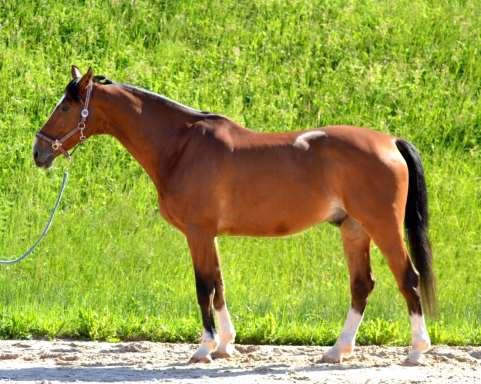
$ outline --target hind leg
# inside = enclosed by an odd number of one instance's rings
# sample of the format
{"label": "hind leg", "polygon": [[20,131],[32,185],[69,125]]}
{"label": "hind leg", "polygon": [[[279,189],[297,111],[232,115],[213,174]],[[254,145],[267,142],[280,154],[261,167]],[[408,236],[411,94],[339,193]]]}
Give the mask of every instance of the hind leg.
{"label": "hind leg", "polygon": [[412,335],[412,349],[409,354],[408,361],[414,363],[418,362],[422,353],[426,352],[431,346],[430,339],[425,324],[419,291],[419,276],[412,264],[408,253],[404,243],[402,225],[394,220],[389,223],[383,223],[370,232],[374,241],[378,246],[386,258],[389,266],[394,275],[399,288],[406,301],[410,318]]}
{"label": "hind leg", "polygon": [[340,228],[350,276],[351,299],[351,307],[349,311],[341,334],[333,347],[324,354],[323,359],[324,362],[338,363],[342,362],[343,358],[350,356],[354,350],[356,334],[362,319],[368,296],[374,287],[374,281],[371,274],[370,261],[370,238],[362,226],[354,219],[348,217],[342,224]]}

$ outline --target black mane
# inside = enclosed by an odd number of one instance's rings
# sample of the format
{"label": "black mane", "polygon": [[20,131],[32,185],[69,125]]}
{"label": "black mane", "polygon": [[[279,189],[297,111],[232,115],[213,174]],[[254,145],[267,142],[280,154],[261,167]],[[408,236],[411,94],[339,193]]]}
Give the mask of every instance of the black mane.
{"label": "black mane", "polygon": [[[181,110],[191,113],[202,115],[216,115],[209,112],[205,111],[198,110],[194,108],[184,105],[173,100],[167,97],[141,88],[127,84],[121,84],[119,85],[127,89],[132,92],[140,94],[148,97],[153,98],[158,101],[165,105]],[[78,78],[70,81],[65,90],[66,96],[80,103],[81,99],[78,85],[81,78]],[[102,75],[97,75],[93,77],[93,82],[103,85],[111,85],[116,83]]]}
{"label": "black mane", "polygon": [[[79,91],[78,84],[80,79],[77,78],[70,81],[65,90],[66,95],[76,101],[80,102],[81,99]],[[97,75],[93,77],[93,82],[97,83],[104,85],[108,85],[113,84],[115,83],[111,80],[102,75]]]}
{"label": "black mane", "polygon": [[120,86],[136,94],[142,95],[142,96],[151,98],[169,107],[186,112],[191,113],[198,114],[203,116],[208,115],[216,115],[206,111],[202,111],[180,103],[165,96],[142,88],[128,84],[120,84]]}

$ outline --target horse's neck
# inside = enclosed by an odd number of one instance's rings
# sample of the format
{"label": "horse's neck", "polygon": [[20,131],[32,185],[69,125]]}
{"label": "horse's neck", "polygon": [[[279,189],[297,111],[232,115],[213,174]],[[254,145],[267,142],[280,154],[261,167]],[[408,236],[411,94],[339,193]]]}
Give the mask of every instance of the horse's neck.
{"label": "horse's neck", "polygon": [[125,89],[121,90],[109,98],[109,102],[106,108],[110,121],[107,133],[117,138],[131,154],[143,167],[161,192],[169,173],[172,162],[177,156],[177,151],[181,150],[182,144],[185,140],[187,124],[196,121],[199,117],[187,111],[179,110],[175,104],[170,105],[158,102],[150,96],[137,93],[132,93]]}

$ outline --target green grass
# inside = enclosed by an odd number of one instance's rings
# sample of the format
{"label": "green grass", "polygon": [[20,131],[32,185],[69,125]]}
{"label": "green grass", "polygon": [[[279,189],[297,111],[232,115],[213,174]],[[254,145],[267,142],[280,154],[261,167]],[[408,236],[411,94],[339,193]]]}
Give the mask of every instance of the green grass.
{"label": "green grass", "polygon": [[[399,135],[415,143],[423,154],[430,193],[431,231],[440,300],[440,317],[428,324],[434,343],[481,344],[481,103],[479,98],[481,90],[481,14],[478,1],[224,1],[195,2],[183,1],[55,1],[0,1],[0,255],[4,258],[22,253],[42,228],[59,187],[64,160],[59,159],[54,170],[47,174],[34,168],[30,153],[34,134],[46,120],[69,79],[69,66],[74,63],[86,70],[87,65],[117,81],[134,83],[200,109],[220,112],[257,131],[283,131],[342,123],[366,126]],[[64,202],[48,238],[31,258],[21,264],[0,268],[0,338],[63,337],[106,339],[196,340],[201,331],[190,258],[184,238],[159,217],[154,188],[142,170],[112,138],[95,137],[76,153]],[[240,342],[332,344],[342,325],[349,303],[348,278],[337,228],[323,225],[289,238],[273,239],[222,237],[220,243],[228,300]],[[359,343],[407,344],[410,339],[406,307],[382,256],[374,249],[373,262],[377,280],[359,336]]]}

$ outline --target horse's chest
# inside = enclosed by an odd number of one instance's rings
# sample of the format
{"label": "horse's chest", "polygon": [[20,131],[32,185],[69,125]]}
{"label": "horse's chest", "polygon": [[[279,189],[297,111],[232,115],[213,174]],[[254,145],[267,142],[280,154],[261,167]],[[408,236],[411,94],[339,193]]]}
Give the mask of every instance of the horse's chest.
{"label": "horse's chest", "polygon": [[159,201],[159,207],[162,217],[168,222],[184,233],[189,225],[199,225],[213,227],[217,219],[217,211],[215,201],[211,196],[208,198],[202,194],[193,192],[189,193],[183,193],[163,196]]}
{"label": "horse's chest", "polygon": [[170,224],[182,231],[184,231],[185,224],[177,211],[176,206],[171,199],[167,198],[159,199],[158,206],[159,204],[159,210],[162,217]]}

